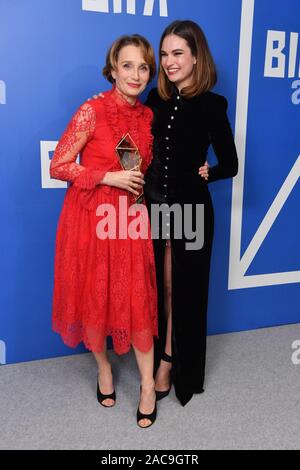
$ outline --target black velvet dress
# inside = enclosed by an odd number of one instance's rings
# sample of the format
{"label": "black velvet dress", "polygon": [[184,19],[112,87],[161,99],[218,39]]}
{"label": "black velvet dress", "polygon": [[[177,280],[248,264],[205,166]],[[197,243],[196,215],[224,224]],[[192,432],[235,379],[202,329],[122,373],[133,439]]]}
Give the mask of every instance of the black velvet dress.
{"label": "black velvet dress", "polygon": [[[153,238],[156,267],[158,294],[159,338],[155,343],[155,372],[157,369],[165,346],[167,325],[164,309],[164,254],[166,242],[165,238],[169,238],[171,243],[172,265],[172,379],[177,397],[183,406],[190,400],[194,393],[203,393],[205,369],[207,317],[207,304],[209,281],[210,262],[214,227],[214,213],[208,183],[221,179],[236,176],[238,168],[238,161],[233,136],[226,112],[227,108],[227,100],[222,96],[209,91],[190,99],[183,98],[175,87],[171,100],[165,101],[160,98],[156,89],[151,90],[145,104],[151,108],[154,114],[153,128],[154,142],[154,157],[145,177],[145,195],[150,215],[153,205],[166,204],[169,208],[174,204],[179,204],[182,209],[182,238],[178,237],[178,230],[172,210],[168,210],[157,226],[157,217],[151,217],[152,230],[158,230],[159,238]],[[201,249],[187,249],[187,243],[191,243],[190,235],[185,233],[184,214],[188,213],[184,205],[188,205],[193,219],[192,228],[196,230],[196,223],[202,220],[197,211],[201,204],[204,209],[204,242]],[[209,168],[209,178],[206,182],[198,173],[198,168],[204,165],[210,144],[212,144],[219,164]]]}

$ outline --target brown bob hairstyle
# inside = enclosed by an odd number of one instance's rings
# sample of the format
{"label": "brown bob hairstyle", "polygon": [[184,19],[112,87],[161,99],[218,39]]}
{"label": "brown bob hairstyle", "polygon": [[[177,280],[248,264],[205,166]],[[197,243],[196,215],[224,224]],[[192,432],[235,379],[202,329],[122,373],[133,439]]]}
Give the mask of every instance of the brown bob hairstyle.
{"label": "brown bob hairstyle", "polygon": [[119,54],[122,48],[126,46],[132,45],[142,49],[144,59],[146,64],[149,65],[150,71],[150,77],[149,82],[153,79],[156,73],[156,69],[155,54],[153,49],[151,45],[146,38],[138,34],[131,35],[125,35],[117,39],[112,45],[108,51],[106,58],[106,64],[102,70],[103,75],[109,82],[114,83],[114,80],[111,74],[112,70],[116,70]]}
{"label": "brown bob hairstyle", "polygon": [[188,98],[191,98],[211,89],[217,83],[217,75],[216,68],[205,36],[199,25],[192,21],[188,20],[182,21],[178,20],[171,23],[164,31],[161,38],[159,49],[160,59],[158,81],[157,85],[159,94],[165,101],[171,98],[172,90],[172,85],[165,73],[161,65],[161,56],[162,44],[165,37],[173,34],[178,36],[185,40],[191,50],[192,54],[196,59],[191,85],[182,89],[182,95]]}

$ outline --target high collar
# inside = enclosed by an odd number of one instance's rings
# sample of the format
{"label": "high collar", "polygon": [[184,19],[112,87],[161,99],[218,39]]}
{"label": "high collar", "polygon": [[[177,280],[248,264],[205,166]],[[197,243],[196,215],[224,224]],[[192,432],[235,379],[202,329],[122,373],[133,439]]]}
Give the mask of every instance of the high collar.
{"label": "high collar", "polygon": [[172,99],[177,99],[177,97],[178,95],[181,99],[182,95],[180,93],[179,89],[177,88],[175,84],[172,84],[171,87],[171,93]]}
{"label": "high collar", "polygon": [[110,93],[113,99],[119,107],[124,108],[130,110],[136,110],[140,108],[141,107],[141,103],[138,98],[136,100],[134,104],[132,104],[126,100],[126,99],[122,94],[121,92],[117,90],[115,85],[113,85],[113,86]]}

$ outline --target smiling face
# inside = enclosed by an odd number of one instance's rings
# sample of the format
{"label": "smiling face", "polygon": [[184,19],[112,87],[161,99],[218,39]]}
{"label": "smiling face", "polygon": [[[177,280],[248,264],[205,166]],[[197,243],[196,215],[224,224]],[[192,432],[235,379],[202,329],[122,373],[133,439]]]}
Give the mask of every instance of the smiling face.
{"label": "smiling face", "polygon": [[180,91],[185,87],[192,85],[194,65],[196,64],[196,59],[192,54],[191,50],[186,41],[186,40],[174,34],[170,34],[165,37],[163,41],[160,53],[161,55],[161,65],[166,75],[171,82],[175,84]]}
{"label": "smiling face", "polygon": [[136,100],[137,96],[143,92],[149,82],[150,76],[150,67],[146,62],[141,48],[133,45],[123,46],[118,55],[118,58],[115,70],[111,70],[111,74],[115,81],[116,88],[132,103]]}

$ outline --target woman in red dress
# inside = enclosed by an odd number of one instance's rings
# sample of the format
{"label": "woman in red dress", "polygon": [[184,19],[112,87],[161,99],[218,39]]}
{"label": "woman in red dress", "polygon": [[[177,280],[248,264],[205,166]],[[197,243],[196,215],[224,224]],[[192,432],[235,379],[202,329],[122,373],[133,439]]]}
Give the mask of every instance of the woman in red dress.
{"label": "woman in red dress", "polygon": [[[136,237],[124,236],[124,219],[127,229],[134,218],[131,210],[134,199],[144,184],[143,176],[152,159],[151,110],[140,103],[137,98],[155,74],[155,59],[153,49],[145,38],[138,35],[120,37],[112,46],[108,52],[103,74],[113,84],[113,88],[104,94],[103,99],[87,101],[76,112],[59,142],[51,162],[50,171],[51,177],[70,182],[65,198],[58,225],[56,244],[53,310],[53,329],[61,335],[64,342],[71,347],[75,347],[81,342],[94,353],[98,366],[97,399],[104,406],[109,407],[115,404],[116,399],[111,368],[106,352],[106,336],[112,336],[115,353],[124,354],[133,346],[141,376],[140,400],[137,413],[137,422],[140,427],[149,427],[156,419],[155,385],[153,378],[153,337],[157,335],[157,300],[154,255],[145,203],[134,205],[140,208],[144,236]],[[141,169],[123,170],[116,152],[116,146],[127,132],[135,143],[142,158]],[[113,221],[105,218],[112,207],[115,217]],[[80,163],[75,162],[80,153]],[[103,232],[103,226],[109,229]]]}

